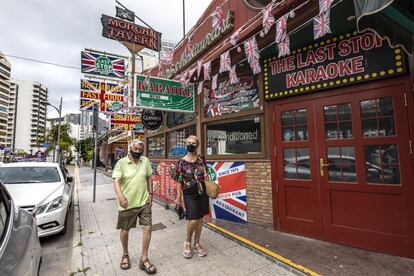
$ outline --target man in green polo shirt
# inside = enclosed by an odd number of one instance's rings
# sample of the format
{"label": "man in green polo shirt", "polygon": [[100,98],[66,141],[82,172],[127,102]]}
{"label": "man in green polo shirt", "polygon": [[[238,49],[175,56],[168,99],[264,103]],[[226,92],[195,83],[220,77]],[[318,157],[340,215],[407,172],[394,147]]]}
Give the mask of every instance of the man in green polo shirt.
{"label": "man in green polo shirt", "polygon": [[130,269],[130,263],[128,249],[128,242],[129,230],[136,227],[138,217],[139,219],[139,224],[143,226],[142,252],[139,267],[150,275],[156,272],[156,268],[148,259],[148,250],[151,237],[152,214],[151,210],[152,204],[152,196],[153,192],[151,176],[152,173],[151,164],[148,158],[142,155],[144,148],[144,143],[137,139],[132,142],[130,151],[128,155],[117,162],[112,175],[114,179],[114,188],[117,195],[119,206],[119,212],[118,216],[117,229],[120,229],[120,237],[123,249],[123,254],[120,265],[121,269]]}

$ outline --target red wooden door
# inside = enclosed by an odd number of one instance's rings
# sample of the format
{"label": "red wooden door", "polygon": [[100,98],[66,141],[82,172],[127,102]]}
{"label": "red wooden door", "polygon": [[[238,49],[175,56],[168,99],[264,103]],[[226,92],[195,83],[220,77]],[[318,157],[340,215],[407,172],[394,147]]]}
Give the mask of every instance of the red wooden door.
{"label": "red wooden door", "polygon": [[405,256],[414,257],[414,178],[409,124],[412,99],[406,82],[391,81],[382,86],[361,85],[337,91],[326,97],[314,97],[307,100],[293,103],[285,102],[273,105],[275,123],[271,129],[274,135],[275,151],[274,169],[277,188],[277,212],[279,220],[279,228],[284,231],[363,248]]}

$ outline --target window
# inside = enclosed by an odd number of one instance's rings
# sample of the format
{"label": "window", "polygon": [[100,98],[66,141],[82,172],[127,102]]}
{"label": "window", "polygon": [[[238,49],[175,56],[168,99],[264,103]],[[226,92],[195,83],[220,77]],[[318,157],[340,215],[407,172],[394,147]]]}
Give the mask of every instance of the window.
{"label": "window", "polygon": [[367,179],[367,183],[390,184],[400,184],[399,161],[398,156],[397,145],[393,144],[389,144],[385,145],[368,145],[364,146],[365,164]]}
{"label": "window", "polygon": [[283,141],[301,141],[308,140],[307,116],[307,109],[301,109],[299,110],[294,110],[282,112],[281,116],[282,120],[282,133]]}
{"label": "window", "polygon": [[172,112],[168,112],[166,118],[167,127],[171,128],[172,127],[191,121],[195,119],[195,115],[194,113],[190,113]]}
{"label": "window", "polygon": [[328,139],[347,139],[353,137],[352,124],[351,103],[345,103],[341,104],[326,106],[324,106],[324,111],[325,133],[325,137]]}
{"label": "window", "polygon": [[284,170],[284,177],[288,179],[310,179],[311,174],[310,167],[310,161],[309,148],[283,148]]}
{"label": "window", "polygon": [[4,184],[16,184],[39,183],[47,183],[60,182],[61,180],[57,168],[53,167],[0,167],[0,178]]}
{"label": "window", "polygon": [[346,147],[327,147],[328,165],[329,163],[328,170],[328,177],[329,181],[352,182],[356,182],[357,178],[356,176],[355,155],[355,149],[351,145]]}
{"label": "window", "polygon": [[239,78],[239,84],[234,85],[230,85],[228,80],[220,82],[216,91],[204,89],[204,117],[213,117],[233,113],[247,111],[259,107],[259,98],[257,80],[254,76],[244,76]]}
{"label": "window", "polygon": [[262,152],[261,137],[260,117],[254,117],[233,121],[207,124],[207,155],[241,154],[258,154]]}
{"label": "window", "polygon": [[179,130],[170,132],[167,134],[168,152],[168,157],[179,157],[183,156],[187,153],[185,139],[190,135],[196,135],[196,129],[195,125]]}
{"label": "window", "polygon": [[363,137],[369,137],[388,136],[395,135],[395,131],[394,118],[392,97],[385,97],[383,98],[366,100],[360,102],[361,108],[361,114]]}
{"label": "window", "polygon": [[162,159],[165,155],[165,139],[163,134],[161,135],[160,135],[148,138],[148,157],[162,157]]}

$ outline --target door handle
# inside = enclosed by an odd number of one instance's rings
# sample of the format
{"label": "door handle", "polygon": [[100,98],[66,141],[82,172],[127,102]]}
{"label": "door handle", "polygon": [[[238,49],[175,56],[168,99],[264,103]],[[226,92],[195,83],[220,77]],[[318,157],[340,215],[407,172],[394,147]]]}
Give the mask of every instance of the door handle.
{"label": "door handle", "polygon": [[328,167],[329,165],[330,164],[325,164],[323,158],[320,158],[320,176],[324,176],[324,167]]}

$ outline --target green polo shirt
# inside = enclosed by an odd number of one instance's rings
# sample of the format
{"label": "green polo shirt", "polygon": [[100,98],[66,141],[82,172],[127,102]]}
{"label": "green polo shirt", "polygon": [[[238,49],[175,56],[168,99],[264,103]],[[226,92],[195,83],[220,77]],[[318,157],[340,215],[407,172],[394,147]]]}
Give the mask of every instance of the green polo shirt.
{"label": "green polo shirt", "polygon": [[147,188],[147,177],[152,174],[152,169],[151,164],[148,158],[144,156],[141,156],[139,161],[136,163],[130,160],[128,156],[127,156],[119,160],[116,164],[112,174],[112,178],[121,177],[121,190],[124,195],[128,201],[128,205],[127,209],[125,209],[119,206],[119,211],[135,208],[143,206],[147,202],[149,194]]}

